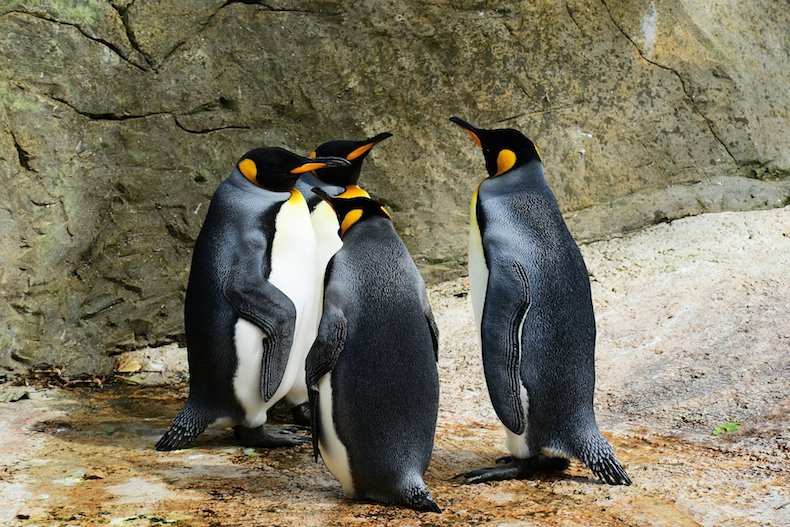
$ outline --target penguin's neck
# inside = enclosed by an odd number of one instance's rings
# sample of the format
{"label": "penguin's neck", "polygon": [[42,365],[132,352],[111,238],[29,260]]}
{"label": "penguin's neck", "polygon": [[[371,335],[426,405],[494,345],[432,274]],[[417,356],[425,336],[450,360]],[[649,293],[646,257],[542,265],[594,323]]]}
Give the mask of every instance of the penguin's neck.
{"label": "penguin's neck", "polygon": [[320,187],[325,184],[320,180],[311,172],[306,172],[301,174],[298,180],[297,184],[297,188],[301,189],[304,188],[309,190],[315,187]]}
{"label": "penguin's neck", "polygon": [[541,162],[535,160],[511,170],[499,176],[486,178],[480,185],[479,190],[479,199],[484,200],[490,196],[498,196],[522,194],[526,193],[533,194],[543,194],[550,191],[545,178]]}
{"label": "penguin's neck", "polygon": [[232,186],[244,192],[267,197],[276,201],[286,201],[291,197],[292,193],[289,191],[282,191],[282,192],[266,189],[255,184],[246,179],[235,167],[226,181]]}

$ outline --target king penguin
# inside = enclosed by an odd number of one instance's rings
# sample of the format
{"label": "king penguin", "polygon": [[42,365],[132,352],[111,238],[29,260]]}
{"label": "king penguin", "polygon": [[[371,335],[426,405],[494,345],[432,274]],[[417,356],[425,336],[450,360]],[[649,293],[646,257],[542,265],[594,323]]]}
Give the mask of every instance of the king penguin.
{"label": "king penguin", "polygon": [[320,454],[330,472],[338,479],[347,497],[405,506],[422,511],[440,512],[423,480],[432,452],[438,409],[439,388],[437,367],[438,333],[422,279],[403,243],[396,233],[386,210],[371,198],[333,198],[319,189],[314,190],[331,203],[338,217],[343,245],[331,260],[327,271],[324,301],[318,336],[307,358],[307,382],[310,389],[313,445],[316,458]]}
{"label": "king penguin", "polygon": [[158,451],[185,448],[212,423],[233,424],[237,439],[246,446],[276,447],[305,442],[302,438],[287,431],[266,430],[267,411],[290,390],[295,380],[303,374],[299,368],[312,342],[301,342],[299,337],[305,311],[309,310],[315,294],[312,277],[315,272],[315,242],[306,201],[299,191],[292,188],[303,172],[349,163],[341,158],[307,158],[280,148],[257,148],[245,153],[215,192],[194,249],[185,301],[184,315],[190,377],[190,388],[187,402],[155,447]]}
{"label": "king penguin", "polygon": [[[352,197],[369,197],[368,193],[357,185],[364,160],[369,152],[380,142],[392,136],[392,133],[384,132],[364,140],[335,140],[320,144],[308,157],[336,157],[346,159],[350,164],[340,166],[326,167],[319,170],[306,172],[299,177],[295,186],[305,197],[310,211],[310,217],[316,241],[316,297],[304,327],[310,334],[303,340],[312,344],[317,333],[321,312],[325,271],[328,262],[342,245],[338,232],[339,228],[337,217],[331,206],[311,189],[318,187],[333,196]],[[308,391],[305,382],[304,375],[300,375],[285,398],[291,406],[294,422],[301,425],[310,425]]]}
{"label": "king penguin", "polygon": [[465,483],[524,478],[538,471],[565,470],[571,458],[578,458],[599,478],[612,485],[630,485],[631,481],[598,429],[593,406],[595,378],[594,355],[596,329],[588,273],[581,254],[563,219],[555,198],[546,181],[540,154],[532,141],[515,129],[481,129],[457,117],[450,120],[465,129],[483,152],[488,177],[476,189],[471,200],[469,266],[472,305],[481,341],[485,379],[496,414],[506,429],[507,445],[512,455],[507,464],[460,474]]}

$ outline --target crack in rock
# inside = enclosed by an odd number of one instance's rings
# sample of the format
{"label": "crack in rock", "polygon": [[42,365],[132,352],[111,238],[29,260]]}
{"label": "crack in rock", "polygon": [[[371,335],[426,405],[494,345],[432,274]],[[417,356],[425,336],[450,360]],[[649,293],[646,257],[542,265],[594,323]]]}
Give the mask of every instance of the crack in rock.
{"label": "crack in rock", "polygon": [[31,154],[23,148],[18,141],[15,135],[12,131],[9,131],[13,141],[16,150],[18,155],[19,165],[27,171],[33,172],[38,173],[30,164]]}
{"label": "crack in rock", "polygon": [[[165,115],[171,115],[171,112],[153,112],[145,114],[124,114],[120,115],[108,112],[98,112],[98,113],[81,110],[77,108],[65,99],[51,95],[43,95],[46,97],[63,104],[72,109],[74,112],[91,120],[100,121],[122,121],[138,119],[143,119],[149,117]],[[27,91],[19,85],[15,85],[20,89]]]}
{"label": "crack in rock", "polygon": [[[40,94],[15,83],[14,87],[24,92],[42,96],[64,105],[76,113],[93,121],[106,121],[115,122],[149,118],[159,116],[171,116],[178,128],[185,132],[192,134],[207,134],[227,130],[249,130],[253,127],[242,125],[230,125],[207,128],[192,129],[179,122],[178,116],[194,115],[209,108],[215,103],[203,104],[194,109],[179,113],[168,111],[153,112],[145,114],[117,114],[109,112],[91,112],[79,109],[64,98],[48,94]],[[21,147],[14,139],[21,165],[28,170],[36,172],[28,163],[31,155]],[[220,98],[218,104],[223,105],[224,98]]]}
{"label": "crack in rock", "polygon": [[248,130],[252,128],[248,126],[234,125],[221,126],[213,128],[199,129],[192,129],[188,128],[179,121],[177,116],[173,116],[176,125],[182,130],[188,133],[193,134],[207,134],[220,131],[229,130]]}
{"label": "crack in rock", "polygon": [[569,16],[574,24],[576,26],[583,36],[587,37],[588,36],[585,31],[584,31],[574,15],[568,2],[566,0],[565,5],[565,6]]}
{"label": "crack in rock", "polygon": [[22,15],[59,25],[71,27],[77,30],[84,37],[92,41],[100,44],[110,50],[123,61],[128,64],[141,71],[148,71],[133,61],[119,48],[116,45],[101,38],[92,36],[77,24],[59,20],[41,15],[21,10],[13,10],[0,15],[0,18],[12,15]]}
{"label": "crack in rock", "polygon": [[136,37],[129,24],[129,17],[128,13],[130,8],[134,5],[134,1],[129,3],[129,4],[122,8],[111,3],[111,5],[118,15],[125,32],[127,38],[131,47],[137,51],[143,59],[148,67],[148,68],[156,70],[152,65],[151,59],[142,49],[136,39]]}
{"label": "crack in rock", "polygon": [[217,12],[221,9],[229,5],[234,4],[256,5],[261,7],[268,11],[273,12],[295,13],[312,14],[319,14],[323,16],[335,16],[340,14],[343,12],[331,13],[324,13],[320,11],[305,9],[281,7],[278,8],[264,2],[252,0],[229,0],[218,9]]}
{"label": "crack in rock", "polygon": [[685,97],[689,102],[694,111],[704,120],[708,129],[714,138],[722,147],[735,164],[740,166],[740,161],[735,157],[722,139],[715,130],[713,126],[713,121],[704,114],[695,102],[688,90],[686,82],[683,78],[679,71],[671,67],[664,65],[646,57],[642,50],[634,40],[615,19],[610,8],[605,0],[600,0],[605,8],[610,19],[614,25],[619,31],[632,45],[636,50],[639,56],[648,63],[659,68],[673,73],[679,80]]}

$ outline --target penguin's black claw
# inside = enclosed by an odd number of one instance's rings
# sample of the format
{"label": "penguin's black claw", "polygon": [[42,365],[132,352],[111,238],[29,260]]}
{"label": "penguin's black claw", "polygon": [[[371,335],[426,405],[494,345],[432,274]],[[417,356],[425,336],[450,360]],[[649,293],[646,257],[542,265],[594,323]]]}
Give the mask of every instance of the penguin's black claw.
{"label": "penguin's black claw", "polygon": [[294,424],[305,427],[310,427],[311,425],[310,406],[309,402],[307,402],[293,407],[292,406],[291,411]]}
{"label": "penguin's black claw", "polygon": [[242,426],[238,426],[234,427],[234,435],[241,445],[246,447],[261,448],[275,448],[296,446],[311,442],[311,437],[297,434],[286,428],[272,428],[265,425],[255,428],[250,428]]}
{"label": "penguin's black claw", "polygon": [[495,462],[497,464],[505,464],[510,463],[514,460],[512,456],[504,456],[496,459]]}

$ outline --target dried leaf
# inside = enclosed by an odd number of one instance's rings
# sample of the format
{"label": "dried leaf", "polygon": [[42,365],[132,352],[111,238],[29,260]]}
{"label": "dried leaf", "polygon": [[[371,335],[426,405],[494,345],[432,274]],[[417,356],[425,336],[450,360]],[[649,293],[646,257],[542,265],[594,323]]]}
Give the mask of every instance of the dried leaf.
{"label": "dried leaf", "polygon": [[139,371],[142,369],[142,365],[140,361],[136,358],[126,356],[128,357],[122,357],[118,362],[116,369],[117,373],[134,373]]}

